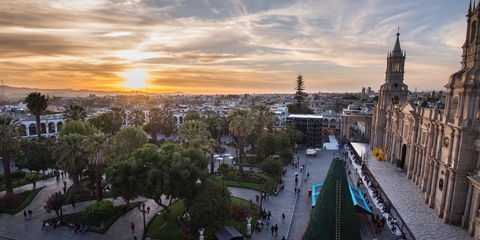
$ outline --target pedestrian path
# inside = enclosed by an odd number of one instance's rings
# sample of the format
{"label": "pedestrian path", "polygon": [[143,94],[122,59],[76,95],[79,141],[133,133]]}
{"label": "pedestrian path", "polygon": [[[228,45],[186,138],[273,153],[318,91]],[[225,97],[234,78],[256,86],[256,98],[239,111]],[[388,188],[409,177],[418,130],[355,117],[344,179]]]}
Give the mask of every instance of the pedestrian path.
{"label": "pedestrian path", "polygon": [[[408,226],[417,240],[443,239],[447,240],[454,239],[460,240],[464,239],[467,240],[474,239],[466,233],[467,231],[455,225],[451,225],[443,223],[434,210],[424,203],[423,199],[424,195],[415,184],[415,183],[408,179],[403,172],[398,170],[395,165],[384,161],[378,161],[370,154],[364,157],[370,158],[368,162],[368,168],[382,188],[390,200],[392,204],[397,210]],[[352,146],[356,149],[357,153],[365,152],[369,152],[369,145],[361,143],[352,143]]]}
{"label": "pedestrian path", "polygon": [[[43,208],[45,199],[55,192],[62,191],[63,185],[63,180],[67,181],[67,186],[72,185],[72,180],[67,178],[63,179],[58,183],[55,178],[51,178],[37,182],[37,187],[46,186],[37,195],[27,208],[33,210],[33,218],[29,221],[25,221],[23,215],[23,211],[14,215],[4,214],[0,214],[0,238],[14,239],[49,240],[67,239],[71,240],[88,239],[98,239],[102,240],[117,239],[133,239],[134,234],[140,239],[143,232],[143,215],[137,209],[133,209],[117,220],[109,229],[105,234],[100,234],[89,232],[85,235],[72,233],[73,228],[61,227],[57,229],[50,228],[46,231],[41,230],[42,221],[57,216],[54,212],[47,214]],[[146,223],[163,209],[152,200],[140,199],[138,201],[146,201],[145,204],[151,208],[150,213],[145,215]],[[64,214],[69,214],[82,211],[84,207],[95,202],[95,200],[76,203],[76,209],[69,205],[64,205]],[[32,189],[32,184],[14,188],[14,192],[21,192]],[[112,199],[115,205],[125,204],[122,198]],[[131,234],[130,226],[130,222],[134,222],[136,226],[136,233]],[[0,196],[4,195],[6,191],[2,191]]]}

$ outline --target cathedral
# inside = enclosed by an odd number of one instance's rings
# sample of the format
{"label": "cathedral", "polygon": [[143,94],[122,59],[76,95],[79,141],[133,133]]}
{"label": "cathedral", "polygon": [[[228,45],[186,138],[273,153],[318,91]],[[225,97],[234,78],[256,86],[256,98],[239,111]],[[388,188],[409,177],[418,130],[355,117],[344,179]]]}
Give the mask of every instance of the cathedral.
{"label": "cathedral", "polygon": [[444,223],[459,225],[464,228],[478,240],[480,236],[480,94],[480,4],[468,7],[466,37],[464,44],[460,70],[452,74],[444,86],[446,95],[445,104],[443,108],[438,105],[433,108],[419,107],[407,99],[408,91],[408,86],[404,84],[406,52],[401,49],[398,33],[393,50],[388,53],[385,82],[380,88],[378,101],[373,111],[370,147],[382,146],[387,152],[387,159],[403,170],[407,177],[413,181],[421,190],[424,194],[424,200],[427,205],[435,210]]}

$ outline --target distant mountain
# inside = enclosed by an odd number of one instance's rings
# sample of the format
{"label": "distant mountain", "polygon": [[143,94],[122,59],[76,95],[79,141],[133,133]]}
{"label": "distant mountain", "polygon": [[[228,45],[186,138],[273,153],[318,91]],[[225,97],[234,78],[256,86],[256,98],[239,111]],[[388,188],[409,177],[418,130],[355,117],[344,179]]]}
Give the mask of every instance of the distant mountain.
{"label": "distant mountain", "polygon": [[[60,97],[86,97],[91,94],[95,94],[97,96],[104,96],[108,95],[112,96],[119,95],[126,95],[145,94],[145,92],[133,91],[106,91],[88,90],[84,89],[80,90],[68,89],[49,89],[27,88],[21,88],[6,86],[2,86],[2,89],[0,89],[0,98],[2,98],[4,94],[6,98],[13,99],[18,99],[26,97],[30,92],[39,92],[44,95],[48,95],[51,97],[55,96]],[[149,91],[148,95],[185,95],[189,93],[178,92],[168,93],[150,93]]]}

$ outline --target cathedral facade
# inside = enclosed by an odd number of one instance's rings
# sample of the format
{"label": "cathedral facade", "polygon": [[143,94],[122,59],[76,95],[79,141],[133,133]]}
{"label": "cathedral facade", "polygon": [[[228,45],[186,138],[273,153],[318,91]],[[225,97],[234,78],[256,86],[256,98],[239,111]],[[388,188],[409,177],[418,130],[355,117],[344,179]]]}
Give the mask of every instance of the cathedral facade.
{"label": "cathedral facade", "polygon": [[476,6],[470,6],[467,15],[467,26],[460,70],[452,74],[445,85],[446,99],[444,108],[429,108],[417,106],[411,101],[407,101],[408,86],[403,83],[404,78],[406,54],[401,48],[398,33],[393,50],[387,56],[387,64],[385,82],[380,88],[378,102],[374,108],[372,119],[371,148],[379,146],[387,150],[387,159],[403,170],[407,177],[413,181],[421,190],[424,194],[425,204],[434,209],[444,223],[460,225],[477,239],[480,235],[480,96],[480,4]]}

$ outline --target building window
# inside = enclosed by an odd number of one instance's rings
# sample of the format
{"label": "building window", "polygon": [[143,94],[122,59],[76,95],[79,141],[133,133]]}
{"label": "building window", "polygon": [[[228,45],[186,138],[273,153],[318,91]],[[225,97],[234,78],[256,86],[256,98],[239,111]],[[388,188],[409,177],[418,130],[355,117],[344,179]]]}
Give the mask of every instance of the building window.
{"label": "building window", "polygon": [[449,118],[449,122],[454,122],[454,120],[457,114],[458,104],[458,96],[454,96],[450,104]]}
{"label": "building window", "polygon": [[444,190],[443,189],[443,185],[444,183],[443,179],[440,179],[439,181],[439,185],[438,186],[440,191]]}

